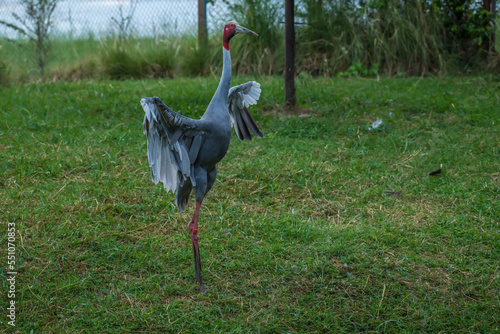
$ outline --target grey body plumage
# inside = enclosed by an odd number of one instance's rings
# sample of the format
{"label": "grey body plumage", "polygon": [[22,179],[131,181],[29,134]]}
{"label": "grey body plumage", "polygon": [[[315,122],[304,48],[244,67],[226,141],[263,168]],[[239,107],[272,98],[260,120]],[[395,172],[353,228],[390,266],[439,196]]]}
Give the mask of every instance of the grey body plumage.
{"label": "grey body plumage", "polygon": [[224,69],[221,81],[218,89],[202,118],[195,120],[181,115],[172,110],[159,97],[143,98],[141,102],[145,113],[143,128],[148,140],[148,155],[152,179],[154,183],[162,182],[166,190],[176,192],[176,204],[181,212],[185,210],[190,192],[186,182],[191,183],[197,201],[201,201],[215,181],[216,171],[215,166],[226,155],[230,142],[232,124],[240,139],[251,140],[250,130],[256,137],[263,137],[248,111],[247,107],[252,104],[256,104],[261,92],[260,85],[253,81],[228,89],[231,77],[229,51],[224,50],[225,59],[229,58],[229,71],[224,62]]}

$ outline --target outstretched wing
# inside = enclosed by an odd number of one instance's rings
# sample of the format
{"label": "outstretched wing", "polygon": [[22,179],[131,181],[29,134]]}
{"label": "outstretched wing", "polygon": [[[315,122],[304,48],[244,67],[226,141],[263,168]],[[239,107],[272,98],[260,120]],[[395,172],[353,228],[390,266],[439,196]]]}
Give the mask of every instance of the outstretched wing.
{"label": "outstretched wing", "polygon": [[259,130],[247,109],[248,106],[256,104],[261,92],[260,84],[254,81],[251,81],[241,85],[233,87],[229,90],[228,99],[229,114],[230,114],[234,128],[240,140],[251,140],[252,138],[249,130],[257,137],[262,138],[263,136]]}
{"label": "outstretched wing", "polygon": [[166,105],[157,97],[141,99],[141,104],[145,112],[143,127],[143,131],[147,135],[148,147],[148,158],[151,169],[151,176],[154,183],[162,182],[166,190],[175,192],[179,184],[182,185],[189,177],[194,187],[196,185],[194,175],[194,164],[204,140],[203,136],[204,132],[199,129],[197,121],[181,115],[175,112]]}

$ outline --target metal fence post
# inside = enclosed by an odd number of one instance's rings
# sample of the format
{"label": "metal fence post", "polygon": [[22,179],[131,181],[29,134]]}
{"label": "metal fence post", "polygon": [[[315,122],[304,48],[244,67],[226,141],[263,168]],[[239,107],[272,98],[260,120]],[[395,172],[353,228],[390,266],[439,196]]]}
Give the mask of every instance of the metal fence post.
{"label": "metal fence post", "polygon": [[294,82],[295,68],[294,64],[295,52],[295,44],[294,21],[294,0],[285,0],[285,105],[292,106],[292,107],[296,105],[295,87]]}
{"label": "metal fence post", "polygon": [[206,46],[207,42],[207,29],[206,8],[206,0],[198,0],[198,43],[200,48]]}

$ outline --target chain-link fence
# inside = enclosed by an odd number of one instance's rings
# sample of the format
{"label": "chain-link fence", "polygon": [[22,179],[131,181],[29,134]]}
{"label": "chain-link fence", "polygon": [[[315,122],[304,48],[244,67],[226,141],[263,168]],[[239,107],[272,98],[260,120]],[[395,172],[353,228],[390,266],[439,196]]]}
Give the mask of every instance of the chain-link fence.
{"label": "chain-link fence", "polygon": [[[59,0],[53,15],[53,21],[52,34],[57,35],[66,35],[76,37],[86,36],[90,33],[97,36],[101,36],[113,32],[128,33],[132,32],[139,36],[150,36],[158,34],[197,34],[198,26],[198,0]],[[24,8],[19,0],[0,0],[0,20],[19,25],[12,13],[16,14],[21,18],[25,17]],[[207,24],[209,33],[220,26],[221,18],[226,12],[224,4],[218,1],[207,4]],[[17,35],[16,31],[0,24],[0,35],[15,39]]]}

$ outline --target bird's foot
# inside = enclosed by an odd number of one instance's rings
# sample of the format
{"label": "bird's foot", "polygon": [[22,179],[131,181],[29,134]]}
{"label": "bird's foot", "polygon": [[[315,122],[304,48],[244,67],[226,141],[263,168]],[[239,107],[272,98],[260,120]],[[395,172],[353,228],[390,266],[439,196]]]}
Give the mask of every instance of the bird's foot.
{"label": "bird's foot", "polygon": [[197,282],[199,282],[199,290],[202,294],[206,292],[207,291],[203,282],[200,276],[200,279],[198,279],[195,277],[194,281]]}

